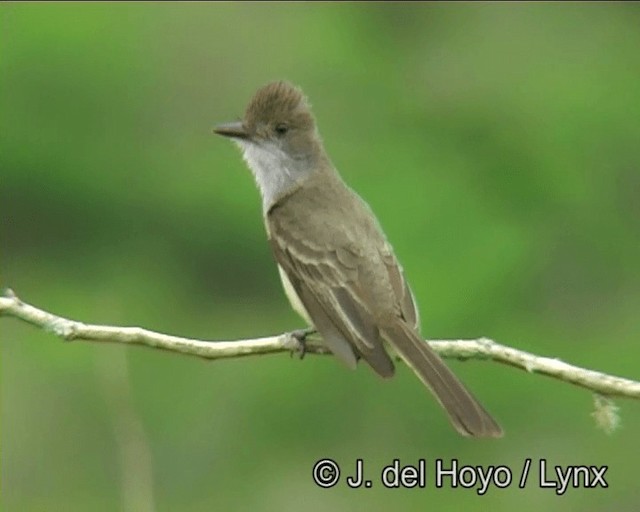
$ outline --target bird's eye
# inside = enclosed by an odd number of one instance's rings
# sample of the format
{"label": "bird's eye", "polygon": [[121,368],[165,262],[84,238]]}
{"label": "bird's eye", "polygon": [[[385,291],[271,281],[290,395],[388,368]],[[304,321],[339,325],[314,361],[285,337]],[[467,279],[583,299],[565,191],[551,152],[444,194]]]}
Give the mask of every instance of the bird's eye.
{"label": "bird's eye", "polygon": [[280,123],[275,126],[275,131],[278,136],[282,136],[286,134],[288,132],[289,128],[286,124],[282,123]]}

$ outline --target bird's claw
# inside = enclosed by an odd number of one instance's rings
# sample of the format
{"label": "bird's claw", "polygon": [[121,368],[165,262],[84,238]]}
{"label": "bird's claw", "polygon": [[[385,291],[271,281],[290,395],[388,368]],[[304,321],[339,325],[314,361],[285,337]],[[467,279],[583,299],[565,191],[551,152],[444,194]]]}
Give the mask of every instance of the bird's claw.
{"label": "bird's claw", "polygon": [[308,336],[316,332],[316,330],[312,328],[303,328],[305,329],[300,329],[290,332],[290,336],[295,339],[298,343],[296,348],[292,351],[291,356],[294,352],[299,354],[300,361],[303,359],[307,351],[306,346],[306,340]]}

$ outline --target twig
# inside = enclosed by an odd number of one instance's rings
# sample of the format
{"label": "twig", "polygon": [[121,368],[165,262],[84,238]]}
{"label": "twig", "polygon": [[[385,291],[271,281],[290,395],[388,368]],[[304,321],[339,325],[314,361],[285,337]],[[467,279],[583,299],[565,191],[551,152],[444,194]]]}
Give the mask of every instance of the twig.
{"label": "twig", "polygon": [[[121,343],[146,346],[209,359],[235,358],[253,355],[300,351],[300,342],[290,333],[260,338],[231,341],[209,341],[190,339],[158,333],[137,327],[119,327],[87,324],[60,317],[23,302],[10,290],[6,290],[0,298],[0,316],[14,317],[50,332],[67,341],[78,340]],[[590,390],[602,396],[640,399],[640,382],[574,366],[556,359],[536,355],[499,344],[486,338],[471,340],[428,340],[429,344],[443,357],[447,358],[491,360],[535,373],[546,375]],[[305,343],[305,352],[313,354],[329,354],[328,350],[318,341],[312,339]]]}

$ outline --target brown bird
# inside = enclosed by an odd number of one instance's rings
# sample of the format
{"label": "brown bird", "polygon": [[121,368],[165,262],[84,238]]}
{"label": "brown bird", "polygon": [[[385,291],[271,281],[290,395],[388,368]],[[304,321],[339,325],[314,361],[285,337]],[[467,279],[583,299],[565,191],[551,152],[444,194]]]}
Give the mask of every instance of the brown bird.
{"label": "brown bird", "polygon": [[343,182],[325,151],[307,100],[299,89],[286,82],[273,82],[259,89],[250,102],[242,120],[217,126],[214,131],[235,141],[239,146],[261,192],[264,218],[269,241],[277,262],[285,291],[294,309],[319,332],[330,351],[352,369],[361,357],[383,378],[392,377],[395,370],[393,362],[385,347],[385,341],[397,353],[435,395],[458,432],[465,436],[498,437],[503,434],[501,428],[418,333],[419,319],[415,301],[402,269],[375,216],[367,204]]}

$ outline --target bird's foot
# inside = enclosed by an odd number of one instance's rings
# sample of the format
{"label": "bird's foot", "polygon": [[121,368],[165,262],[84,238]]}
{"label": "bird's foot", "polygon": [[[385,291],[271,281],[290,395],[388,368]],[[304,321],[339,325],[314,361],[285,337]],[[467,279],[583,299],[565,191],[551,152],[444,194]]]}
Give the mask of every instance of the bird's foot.
{"label": "bird's foot", "polygon": [[302,360],[306,353],[306,340],[308,336],[315,333],[317,331],[313,328],[303,328],[305,329],[300,329],[290,332],[290,336],[298,342],[297,347],[293,350],[291,354],[295,353],[299,354],[299,358]]}

